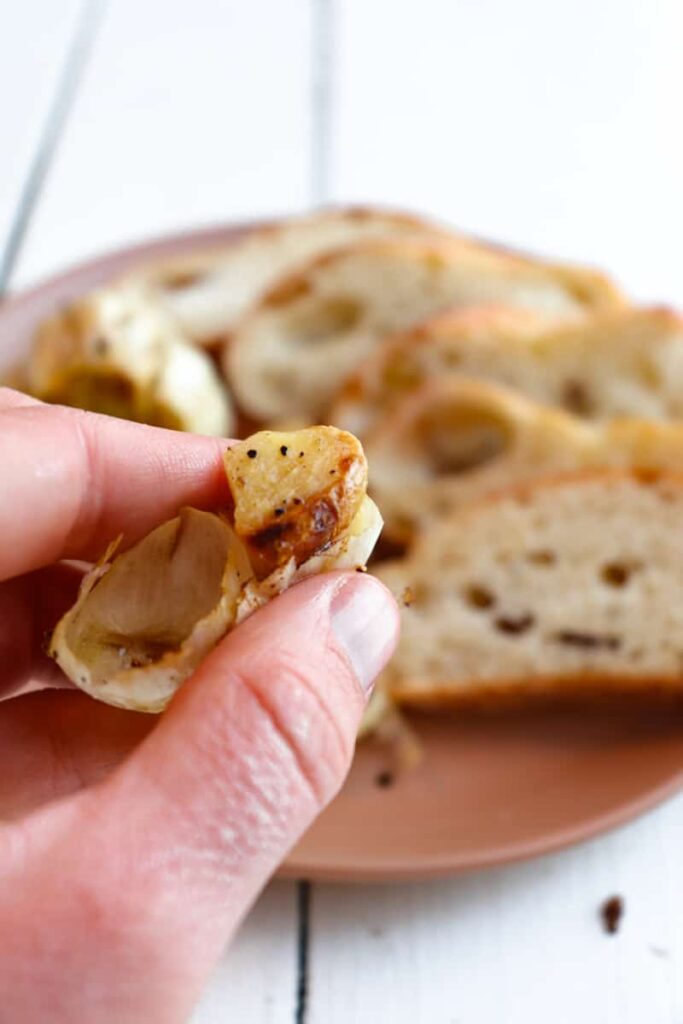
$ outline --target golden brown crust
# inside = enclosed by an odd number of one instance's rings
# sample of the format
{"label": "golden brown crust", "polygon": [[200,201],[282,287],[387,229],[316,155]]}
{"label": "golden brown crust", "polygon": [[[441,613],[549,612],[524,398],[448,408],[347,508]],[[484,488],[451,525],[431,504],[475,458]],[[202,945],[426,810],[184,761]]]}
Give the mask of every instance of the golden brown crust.
{"label": "golden brown crust", "polygon": [[388,691],[393,701],[403,706],[431,710],[459,710],[494,711],[528,707],[530,703],[535,705],[556,704],[593,704],[618,698],[632,700],[672,699],[683,700],[683,675],[628,677],[622,673],[614,675],[584,672],[570,675],[499,679],[489,681],[477,679],[459,680],[457,691],[449,681],[429,681],[429,690],[425,690],[423,682],[402,679],[399,685],[388,684]]}
{"label": "golden brown crust", "polygon": [[[435,229],[433,235],[423,224],[421,236],[415,236],[367,239],[357,244],[363,252],[379,256],[386,254],[411,259],[430,268],[445,268],[455,260],[468,259],[482,262],[482,269],[488,264],[506,265],[511,274],[535,272],[541,278],[553,278],[562,283],[567,290],[581,304],[592,310],[608,310],[625,306],[625,298],[608,276],[596,270],[534,258],[485,242],[478,242],[465,236],[447,235]],[[341,254],[350,247],[346,244],[328,250],[310,260],[304,269],[285,276],[261,297],[262,306],[279,306],[308,292],[311,278],[319,270],[336,262]]]}
{"label": "golden brown crust", "polygon": [[262,297],[262,305],[269,308],[278,308],[307,295],[311,290],[311,285],[306,274],[297,272],[283,278]]}

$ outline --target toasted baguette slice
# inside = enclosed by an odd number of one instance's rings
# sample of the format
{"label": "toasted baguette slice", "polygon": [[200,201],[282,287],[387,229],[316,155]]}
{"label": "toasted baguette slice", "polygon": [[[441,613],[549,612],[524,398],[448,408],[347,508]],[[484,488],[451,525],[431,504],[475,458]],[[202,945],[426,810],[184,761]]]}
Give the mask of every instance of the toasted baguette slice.
{"label": "toasted baguette slice", "polygon": [[378,566],[377,574],[397,595],[405,595],[400,644],[383,680],[394,700],[413,705],[483,705],[534,697],[663,692],[683,694],[683,474],[646,475],[615,471],[552,480],[465,508],[423,538],[407,559]]}
{"label": "toasted baguette slice", "polygon": [[145,423],[202,434],[228,436],[234,425],[233,410],[227,391],[209,356],[190,343],[175,321],[143,288],[113,286],[97,290],[65,307],[39,326],[26,368],[27,389],[35,396],[47,402],[69,405]]}
{"label": "toasted baguette slice", "polygon": [[560,406],[588,419],[604,419],[620,415],[660,418],[683,417],[683,318],[665,308],[623,308],[548,329],[539,318],[502,308],[450,312],[436,317],[388,341],[359,366],[341,392],[330,413],[330,421],[363,436],[398,401],[428,378],[454,371],[473,377],[482,377],[507,384],[540,401]]}
{"label": "toasted baguette slice", "polygon": [[406,397],[368,438],[364,446],[371,468],[372,493],[383,514],[387,538],[402,543],[411,541],[417,532],[450,515],[468,501],[550,474],[574,470],[616,467],[683,471],[683,422],[628,419],[591,423],[558,409],[534,402],[512,389],[483,380],[471,380],[454,374],[427,379],[418,390]]}
{"label": "toasted baguette slice", "polygon": [[208,347],[221,343],[247,309],[263,292],[283,275],[323,251],[358,240],[381,236],[406,235],[424,232],[438,233],[441,229],[416,216],[394,211],[366,208],[343,208],[323,210],[308,216],[287,219],[249,232],[229,246],[196,252],[136,268],[127,278],[152,287],[195,342]]}
{"label": "toasted baguette slice", "polygon": [[297,274],[285,279],[261,300],[236,331],[225,355],[225,370],[241,404],[250,415],[263,419],[281,419],[304,414],[313,419],[322,416],[342,382],[388,333],[402,329],[448,307],[502,302],[536,311],[552,319],[620,305],[622,300],[612,283],[596,272],[535,261],[465,239],[423,238],[366,241],[319,257]]}

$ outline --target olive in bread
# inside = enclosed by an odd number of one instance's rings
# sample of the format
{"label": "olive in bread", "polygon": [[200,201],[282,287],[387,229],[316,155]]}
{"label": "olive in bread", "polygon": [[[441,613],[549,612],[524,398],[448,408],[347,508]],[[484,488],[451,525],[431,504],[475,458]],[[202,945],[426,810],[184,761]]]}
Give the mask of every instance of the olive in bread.
{"label": "olive in bread", "polygon": [[448,516],[467,502],[523,482],[563,471],[612,467],[683,470],[683,422],[623,418],[599,423],[589,422],[560,409],[535,402],[515,390],[484,380],[464,378],[454,374],[427,379],[418,389],[396,404],[392,412],[367,437],[364,448],[372,470],[371,491],[383,514],[387,538],[400,543],[410,542],[417,532]]}
{"label": "olive in bread", "polygon": [[540,697],[581,697],[599,694],[683,693],[683,475],[629,472],[616,470],[551,479],[465,507],[421,538],[407,558],[377,566],[376,574],[397,596],[409,589],[411,601],[402,611],[402,631],[398,649],[383,678],[391,697],[402,704],[430,706],[488,706]]}
{"label": "olive in bread", "polygon": [[603,276],[593,271],[544,263],[461,238],[410,238],[368,240],[321,256],[296,273],[283,279],[252,308],[232,336],[223,356],[226,375],[239,402],[248,414],[263,421],[304,415],[314,420],[323,414],[346,377],[390,333],[407,327],[448,307],[503,303],[531,310],[553,320],[621,305],[622,299],[615,287]]}

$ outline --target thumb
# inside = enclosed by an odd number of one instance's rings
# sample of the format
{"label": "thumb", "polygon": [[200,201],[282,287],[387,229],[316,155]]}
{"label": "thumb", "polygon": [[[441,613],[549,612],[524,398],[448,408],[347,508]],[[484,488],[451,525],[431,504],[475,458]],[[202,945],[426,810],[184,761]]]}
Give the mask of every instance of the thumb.
{"label": "thumb", "polygon": [[[114,780],[115,798],[123,802],[130,825],[130,809],[135,807],[147,851],[153,848],[169,869],[176,863],[188,880],[192,905],[205,900],[209,906],[233,893],[232,918],[239,919],[249,901],[311,822],[340,788],[350,764],[359,722],[375,678],[392,652],[398,630],[396,604],[375,577],[341,573],[304,581],[248,619],[209,656],[191,681],[183,687],[158,726]],[[216,876],[207,875],[204,862],[208,849],[216,859]],[[202,861],[202,870],[192,877],[192,863]]]}
{"label": "thumb", "polygon": [[[30,827],[43,872],[38,886],[42,924],[32,946],[31,962],[36,963],[42,936],[55,934],[45,921],[52,921],[58,933],[89,935],[88,943],[81,943],[72,970],[109,990],[119,968],[126,973],[126,1006],[166,1003],[180,1018],[191,1006],[227,940],[272,872],[342,783],[351,760],[358,725],[373,680],[390,655],[398,633],[398,613],[393,599],[376,578],[355,573],[335,573],[305,580],[251,616],[216,648],[177,696],[162,719],[127,761],[101,784],[34,817]],[[131,961],[147,964],[139,992],[128,968]],[[78,879],[78,900],[67,887],[51,885],[49,878]],[[54,962],[54,950],[46,937],[45,957]]]}

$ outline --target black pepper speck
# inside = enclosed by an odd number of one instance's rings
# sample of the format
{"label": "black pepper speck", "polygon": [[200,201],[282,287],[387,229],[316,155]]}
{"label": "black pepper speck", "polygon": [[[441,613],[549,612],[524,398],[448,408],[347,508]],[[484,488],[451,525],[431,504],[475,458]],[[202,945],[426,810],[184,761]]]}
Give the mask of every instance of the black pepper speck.
{"label": "black pepper speck", "polygon": [[288,447],[285,445],[281,445],[280,450],[282,456],[286,456],[288,451]]}
{"label": "black pepper speck", "polygon": [[253,459],[257,457],[257,451],[254,449],[249,449],[247,452],[247,456],[251,459]]}
{"label": "black pepper speck", "polygon": [[602,902],[600,909],[600,914],[605,932],[609,934],[616,934],[619,928],[624,912],[625,907],[623,898],[618,895],[613,895]]}

